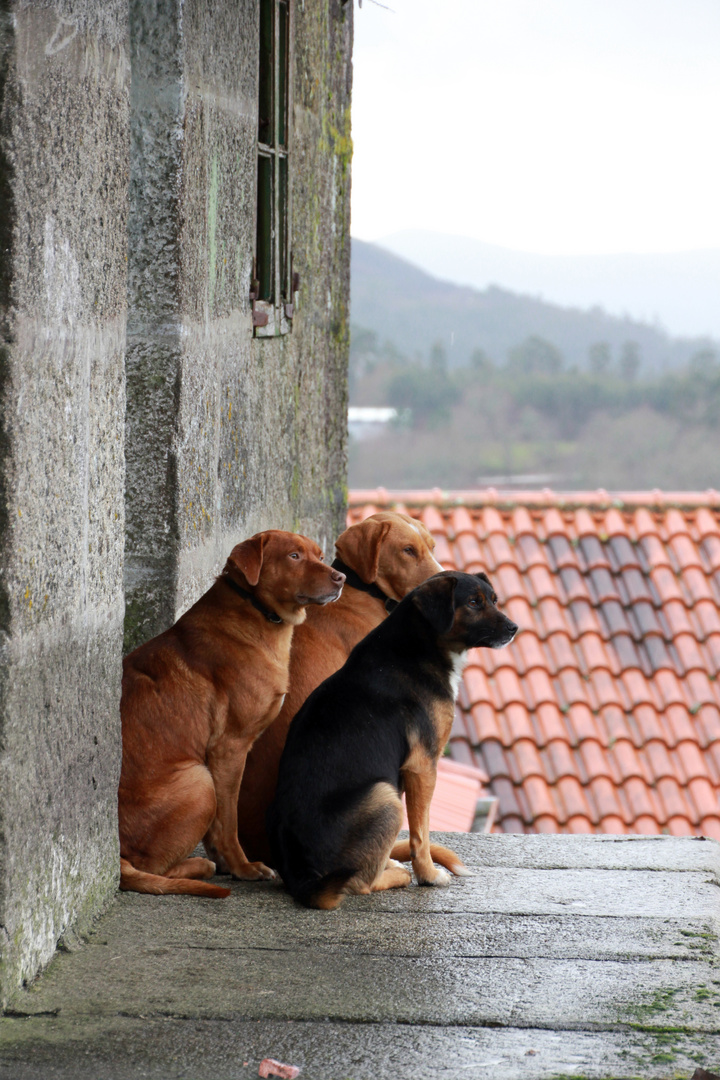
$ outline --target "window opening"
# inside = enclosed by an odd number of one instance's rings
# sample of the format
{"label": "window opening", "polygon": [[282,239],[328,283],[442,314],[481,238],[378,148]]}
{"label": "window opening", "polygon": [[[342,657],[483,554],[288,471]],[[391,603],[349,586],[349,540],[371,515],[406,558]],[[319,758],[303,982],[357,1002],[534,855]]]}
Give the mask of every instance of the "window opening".
{"label": "window opening", "polygon": [[289,331],[294,311],[293,295],[297,288],[297,274],[293,278],[290,254],[290,193],[289,170],[290,144],[290,63],[291,21],[290,0],[260,0],[258,122],[257,197],[256,249],[251,294],[255,336],[273,336]]}

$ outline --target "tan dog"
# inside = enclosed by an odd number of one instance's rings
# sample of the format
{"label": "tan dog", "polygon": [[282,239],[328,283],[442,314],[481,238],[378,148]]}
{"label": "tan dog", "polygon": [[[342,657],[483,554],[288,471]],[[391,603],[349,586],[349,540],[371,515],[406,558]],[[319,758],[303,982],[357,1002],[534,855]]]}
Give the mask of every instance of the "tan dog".
{"label": "tan dog", "polygon": [[[305,620],[306,604],[326,604],[339,598],[345,575],[323,563],[319,545],[296,534],[276,530],[262,532],[235,547],[215,584],[170,629],[132,652],[125,660],[121,706],[123,746],[119,807],[122,889],[152,893],[183,893],[219,897],[228,895],[230,890],[194,879],[211,877],[217,869],[244,880],[274,876],[262,862],[249,862],[237,839],[238,793],[246,757],[254,741],[277,716],[287,689],[292,631]],[[210,859],[187,858],[202,839]]]}
{"label": "tan dog", "polygon": [[[275,795],[279,763],[292,719],[313,690],[343,665],[355,645],[387,617],[386,601],[398,602],[415,587],[443,569],[433,556],[435,541],[423,524],[405,515],[382,511],[345,530],[336,542],[337,559],[333,565],[348,575],[341,598],[331,608],[311,609],[305,622],[296,631],[291,649],[289,691],[277,719],[256,742],[248,758],[240,790],[238,817],[240,842],[253,858],[270,860],[270,851],[265,822],[266,812]],[[407,858],[404,845],[399,846],[397,858]]]}

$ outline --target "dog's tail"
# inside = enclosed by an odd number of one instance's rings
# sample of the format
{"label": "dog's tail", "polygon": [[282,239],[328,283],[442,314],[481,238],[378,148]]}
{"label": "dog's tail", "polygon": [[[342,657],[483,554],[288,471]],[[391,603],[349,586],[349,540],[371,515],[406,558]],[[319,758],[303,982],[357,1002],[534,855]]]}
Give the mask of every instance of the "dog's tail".
{"label": "dog's tail", "polygon": [[170,878],[152,874],[136,869],[126,858],[121,858],[121,868],[120,889],[124,891],[132,891],[140,893],[159,895],[174,894],[185,894],[217,898],[224,898],[230,895],[230,889],[199,880],[187,878]]}
{"label": "dog's tail", "polygon": [[[471,872],[464,864],[456,853],[449,849],[437,844],[430,843],[430,854],[433,862],[444,867],[456,876],[471,876]],[[406,862],[411,859],[409,839],[396,842],[389,856],[401,862]]]}

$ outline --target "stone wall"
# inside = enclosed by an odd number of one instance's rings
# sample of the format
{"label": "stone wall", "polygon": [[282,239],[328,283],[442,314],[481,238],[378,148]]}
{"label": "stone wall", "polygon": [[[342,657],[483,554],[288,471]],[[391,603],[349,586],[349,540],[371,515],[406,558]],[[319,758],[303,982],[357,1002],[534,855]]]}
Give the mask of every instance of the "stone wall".
{"label": "stone wall", "polygon": [[250,290],[255,232],[259,1],[131,0],[132,152],[130,204],[127,441],[126,648],[130,649],[167,626],[209,586],[235,542],[267,526],[296,529],[317,538],[328,553],[344,519],[349,266],[350,120],[352,4],[336,0],[298,0],[294,3],[293,98],[291,160],[293,265],[300,281],[297,307],[290,334],[268,339],[253,338]]}
{"label": "stone wall", "polygon": [[344,520],[349,268],[350,105],[352,5],[341,0],[293,0],[292,254],[300,285],[291,332],[278,338],[254,339],[250,296],[255,220],[259,0],[0,0],[0,698],[0,997],[2,1001],[51,957],[58,940],[80,933],[114,893],[118,878],[117,789],[121,749],[118,711],[124,623],[127,648],[162,630],[208,586],[236,541],[266,526],[293,528],[317,537],[328,552]]}
{"label": "stone wall", "polygon": [[0,282],[0,804],[0,995],[3,999],[52,955],[59,937],[71,927],[77,932],[107,902],[117,885],[117,784],[120,755],[118,712],[123,611],[124,358],[126,319],[126,218],[129,151],[129,73],[127,12],[123,3],[65,0],[12,4],[0,3],[0,245],[3,249]]}

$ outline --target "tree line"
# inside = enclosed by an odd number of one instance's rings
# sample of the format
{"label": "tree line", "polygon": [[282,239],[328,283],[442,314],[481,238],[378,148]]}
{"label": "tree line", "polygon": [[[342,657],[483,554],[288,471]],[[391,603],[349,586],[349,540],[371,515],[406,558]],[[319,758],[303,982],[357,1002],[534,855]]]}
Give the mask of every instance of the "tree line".
{"label": "tree line", "polygon": [[[557,486],[652,487],[703,488],[717,483],[715,460],[720,446],[720,354],[711,346],[700,348],[683,367],[663,373],[644,373],[640,348],[632,339],[615,351],[603,340],[590,345],[585,367],[569,366],[555,343],[533,334],[510,349],[502,365],[478,347],[465,367],[450,369],[444,347],[436,341],[425,355],[406,356],[392,342],[379,343],[373,332],[354,329],[351,340],[351,401],[356,404],[391,405],[399,410],[399,422],[377,441],[351,448],[350,483],[380,483],[414,485],[462,486],[482,482],[483,474],[547,473],[555,476]],[[375,467],[396,479],[370,476]]]}

